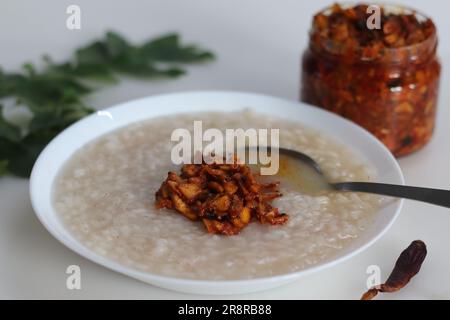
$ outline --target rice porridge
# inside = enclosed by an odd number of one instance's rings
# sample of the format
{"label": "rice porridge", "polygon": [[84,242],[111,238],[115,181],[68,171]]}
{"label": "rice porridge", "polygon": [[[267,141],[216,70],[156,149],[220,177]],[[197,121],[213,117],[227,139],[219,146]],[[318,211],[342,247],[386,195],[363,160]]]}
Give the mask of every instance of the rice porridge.
{"label": "rice porridge", "polygon": [[277,275],[301,270],[333,258],[343,249],[350,245],[371,223],[380,201],[378,196],[357,193],[327,192],[317,196],[308,196],[282,183],[280,189],[284,195],[274,201],[273,205],[288,213],[290,218],[285,225],[275,226],[252,223],[236,236],[211,235],[207,233],[201,223],[193,222],[169,209],[155,209],[155,192],[166,177],[169,170],[178,171],[179,167],[172,164],[170,156],[174,144],[170,140],[172,131],[177,128],[193,129],[193,120],[203,120],[203,128],[257,128],[280,128],[280,146],[298,150],[311,156],[319,163],[331,181],[369,181],[374,179],[375,173],[360,157],[337,141],[314,130],[295,123],[247,111],[231,113],[197,113],[162,117],[135,123],[102,136],[78,150],[59,173],[53,188],[53,200],[56,211],[67,228],[83,245],[100,254],[132,268],[155,274],[174,277],[209,280],[247,279]]}

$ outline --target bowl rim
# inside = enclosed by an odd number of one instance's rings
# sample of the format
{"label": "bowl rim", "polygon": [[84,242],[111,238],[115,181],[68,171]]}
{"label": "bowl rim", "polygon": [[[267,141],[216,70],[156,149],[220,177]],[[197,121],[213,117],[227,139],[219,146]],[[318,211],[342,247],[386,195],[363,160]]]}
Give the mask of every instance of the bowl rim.
{"label": "bowl rim", "polygon": [[[109,269],[137,279],[151,283],[157,286],[161,283],[172,285],[194,286],[206,288],[212,285],[219,285],[225,288],[229,287],[253,285],[265,283],[281,283],[300,278],[336,265],[353,257],[367,249],[380,239],[387,232],[397,219],[403,206],[404,199],[397,199],[395,205],[395,212],[389,222],[372,238],[352,251],[334,259],[296,271],[278,275],[258,277],[247,279],[215,280],[195,279],[161,275],[134,269],[101,255],[86,247],[78,240],[71,235],[72,239],[65,237],[51,226],[45,217],[50,214],[44,211],[41,204],[44,200],[37,195],[40,187],[40,179],[45,176],[46,161],[51,156],[50,149],[55,145],[59,143],[82,123],[92,121],[92,117],[97,117],[97,112],[78,121],[62,131],[43,149],[33,167],[30,178],[29,189],[32,207],[39,220],[53,237],[80,256]],[[100,111],[113,112],[129,106],[154,99],[172,97],[179,97],[194,95],[238,95],[247,98],[269,99],[283,103],[295,103],[317,109],[318,112],[327,114],[327,117],[332,117],[337,121],[343,122],[357,130],[379,148],[388,158],[400,181],[400,184],[404,185],[404,177],[398,162],[386,146],[365,129],[350,121],[333,113],[305,103],[293,100],[257,93],[238,91],[212,90],[203,90],[199,91],[185,91],[148,96],[123,102]],[[110,132],[133,123],[152,119],[159,115],[153,115],[120,126],[109,131],[93,136],[90,141]],[[182,112],[167,113],[167,115],[181,114]],[[71,233],[64,228],[64,232]],[[61,164],[60,168],[67,160]],[[192,111],[186,110],[187,113]]]}

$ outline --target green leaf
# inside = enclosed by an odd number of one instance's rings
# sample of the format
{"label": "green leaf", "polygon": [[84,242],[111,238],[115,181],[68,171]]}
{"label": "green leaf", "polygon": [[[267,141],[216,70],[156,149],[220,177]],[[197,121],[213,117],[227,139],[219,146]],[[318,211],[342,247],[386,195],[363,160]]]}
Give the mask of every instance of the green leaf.
{"label": "green leaf", "polygon": [[7,168],[9,172],[10,159],[14,159],[19,157],[22,155],[22,151],[20,145],[20,143],[13,142],[2,137],[0,137],[0,158],[2,162],[6,162],[8,167]]}
{"label": "green leaf", "polygon": [[30,76],[26,76],[18,74],[12,74],[7,76],[7,85],[5,85],[5,89],[10,96],[15,96],[21,102],[27,105],[33,113],[49,112],[58,106],[65,103],[78,103],[81,96],[91,93],[91,89],[86,86],[79,80],[69,75],[61,74],[54,72],[47,72]]}
{"label": "green leaf", "polygon": [[74,76],[83,78],[87,78],[87,79],[100,81],[108,83],[117,83],[117,79],[114,75],[110,67],[100,64],[79,64],[70,71]]}
{"label": "green leaf", "polygon": [[105,41],[104,46],[105,46],[108,57],[113,59],[113,58],[121,56],[125,54],[130,50],[132,49],[132,47],[122,36],[117,33],[110,31],[108,32],[107,32]]}
{"label": "green leaf", "polygon": [[31,77],[35,75],[36,75],[36,70],[35,66],[31,63],[25,63],[23,66],[23,68],[27,74]]}
{"label": "green leaf", "polygon": [[178,67],[170,66],[166,67],[162,66],[157,66],[147,59],[149,58],[141,54],[141,52],[135,49],[132,49],[122,56],[115,59],[113,63],[113,67],[119,72],[131,75],[138,77],[156,77],[161,76],[172,77],[176,77],[185,73],[184,70]]}
{"label": "green leaf", "polygon": [[105,47],[103,43],[99,41],[97,41],[83,48],[77,49],[75,56],[75,60],[78,65],[99,65],[106,64],[107,60],[107,52]]}
{"label": "green leaf", "polygon": [[69,62],[56,65],[58,64],[49,64],[49,72],[60,74],[65,74],[66,76],[70,76],[76,79],[81,78],[87,78],[85,79],[100,81],[109,83],[113,83],[118,82],[116,78],[113,74],[108,66],[101,64],[77,64],[73,62]]}
{"label": "green leaf", "polygon": [[29,177],[30,174],[35,161],[40,153],[45,147],[55,136],[57,132],[48,130],[50,131],[37,132],[29,135],[18,143],[14,143],[0,138],[0,159],[7,160],[8,162],[8,172],[20,177]]}
{"label": "green leaf", "polygon": [[85,106],[73,105],[66,105],[63,110],[57,113],[44,113],[36,114],[31,121],[29,127],[29,132],[33,133],[38,132],[44,130],[53,130],[58,132],[84,117],[94,112],[94,110],[90,108]]}
{"label": "green leaf", "polygon": [[171,34],[148,41],[141,45],[132,44],[117,32],[109,31],[102,39],[96,40],[77,50],[70,61],[55,64],[50,57],[44,56],[45,67],[38,69],[31,63],[24,64],[22,72],[6,73],[0,68],[0,98],[14,97],[18,104],[23,104],[31,111],[32,117],[23,130],[4,119],[0,105],[0,175],[7,171],[18,176],[27,177],[30,173],[35,160],[47,143],[60,132],[76,121],[92,113],[93,109],[85,105],[83,98],[94,90],[89,81],[117,82],[117,73],[127,74],[131,76],[146,78],[166,77],[173,78],[183,75],[186,71],[178,65],[203,61],[213,58],[213,54],[194,45],[183,45],[178,34]]}
{"label": "green leaf", "polygon": [[179,63],[198,62],[213,59],[214,55],[212,52],[203,50],[193,45],[183,46],[178,35],[173,33],[150,41],[144,44],[141,49],[145,54],[153,59],[164,62],[181,62]]}
{"label": "green leaf", "polygon": [[6,174],[7,173],[8,161],[6,160],[0,160],[0,177]]}

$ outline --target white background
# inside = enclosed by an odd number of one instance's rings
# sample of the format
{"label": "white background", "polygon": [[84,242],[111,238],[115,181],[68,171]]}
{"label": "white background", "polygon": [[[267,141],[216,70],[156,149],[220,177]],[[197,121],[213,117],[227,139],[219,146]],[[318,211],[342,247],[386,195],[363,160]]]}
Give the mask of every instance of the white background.
{"label": "white background", "polygon": [[[186,41],[194,41],[214,51],[217,55],[217,61],[205,65],[189,68],[189,75],[174,81],[140,81],[128,79],[121,85],[103,89],[89,99],[89,103],[100,108],[147,95],[184,90],[220,89],[258,92],[296,100],[298,96],[300,55],[307,43],[307,34],[313,13],[328,5],[331,1],[267,0],[204,0],[94,1],[90,0],[54,1],[12,1],[0,0],[0,65],[7,71],[17,70],[25,61],[38,61],[42,54],[48,53],[57,61],[67,59],[75,48],[101,35],[108,29],[117,30],[133,41],[139,41],[170,31],[180,31]],[[203,299],[207,297],[177,293],[153,287],[110,271],[80,257],[53,239],[36,218],[30,205],[27,180],[8,177],[0,179],[0,298],[148,298],[153,299],[184,298]],[[414,239],[421,239],[427,243],[429,253],[419,275],[401,292],[383,296],[387,298],[450,299],[450,210],[419,203],[407,201],[399,219],[385,237],[365,252],[338,266],[308,277],[297,282],[274,290],[231,298],[268,299],[311,299],[357,299],[365,289],[367,267],[375,263],[382,269],[382,280],[386,278],[400,252]],[[448,80],[450,59],[449,16],[450,7],[445,0],[403,1],[433,17],[440,32],[439,52],[443,66],[437,130],[431,143],[419,153],[399,159],[408,184],[450,189],[450,120]],[[82,272],[82,290],[67,290],[65,269],[72,264],[80,265]],[[73,31],[66,29],[66,7],[72,3],[81,6],[81,30]]]}

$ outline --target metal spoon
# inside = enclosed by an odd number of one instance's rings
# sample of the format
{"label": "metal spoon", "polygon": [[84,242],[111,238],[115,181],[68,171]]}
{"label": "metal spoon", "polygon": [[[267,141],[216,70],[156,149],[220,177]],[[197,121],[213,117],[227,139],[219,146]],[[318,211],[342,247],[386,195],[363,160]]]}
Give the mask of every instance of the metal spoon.
{"label": "metal spoon", "polygon": [[[326,179],[320,166],[317,162],[307,155],[302,153],[301,152],[280,147],[278,148],[280,156],[284,155],[297,161],[300,162],[308,167],[310,172],[314,173],[313,179],[319,179],[317,185],[320,186],[328,186],[330,190],[343,191],[348,191],[370,193],[401,198],[411,199],[445,207],[450,208],[450,191],[448,190],[436,189],[389,184],[368,182],[351,182],[331,183]],[[268,148],[269,152],[271,149],[269,146]]]}

